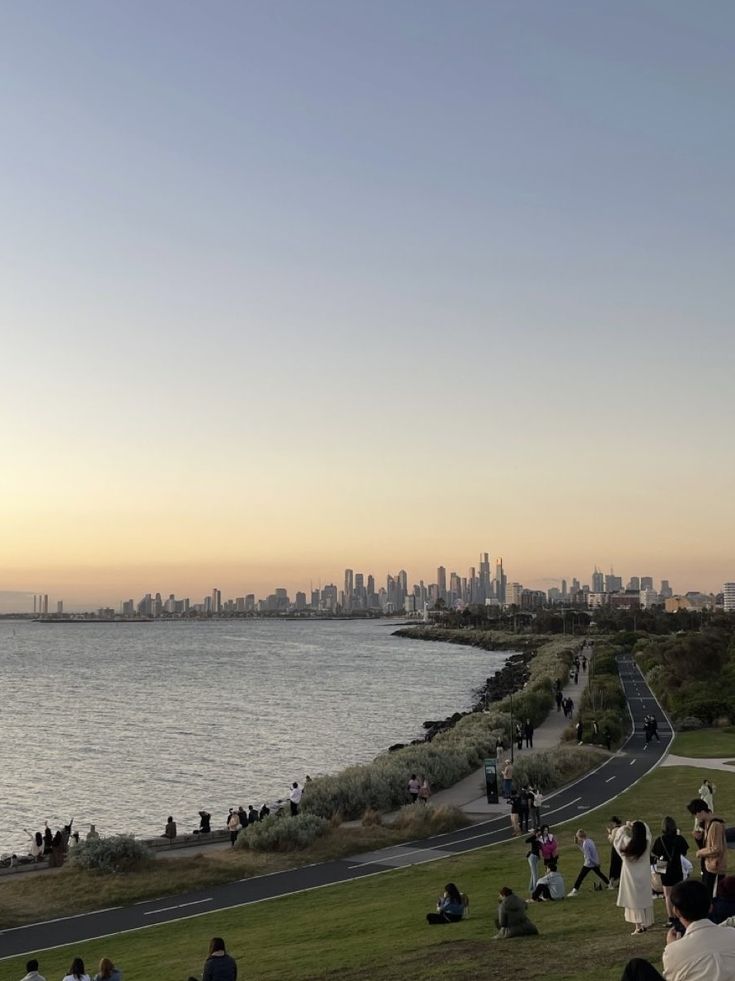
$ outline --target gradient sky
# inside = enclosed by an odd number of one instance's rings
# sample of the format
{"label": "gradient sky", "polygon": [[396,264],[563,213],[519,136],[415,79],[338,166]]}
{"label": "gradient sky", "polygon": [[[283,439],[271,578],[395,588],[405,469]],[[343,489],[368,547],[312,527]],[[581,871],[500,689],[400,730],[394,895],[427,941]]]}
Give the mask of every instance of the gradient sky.
{"label": "gradient sky", "polygon": [[560,576],[588,578],[593,566],[671,579],[675,589],[714,588],[735,577],[734,298],[733,118],[735,6],[729,1],[387,2],[38,2],[0,8],[2,159],[0,190],[2,381],[0,388],[0,590],[43,591],[72,603],[111,602],[151,590],[200,597],[217,585],[228,595],[340,578],[344,567],[434,580],[438,562],[465,573],[482,549],[504,556],[510,578],[531,585]]}

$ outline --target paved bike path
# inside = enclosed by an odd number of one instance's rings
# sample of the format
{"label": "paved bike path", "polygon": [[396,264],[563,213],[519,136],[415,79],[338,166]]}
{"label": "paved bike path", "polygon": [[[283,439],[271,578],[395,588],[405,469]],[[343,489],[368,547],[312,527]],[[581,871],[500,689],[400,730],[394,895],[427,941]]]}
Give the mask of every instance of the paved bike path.
{"label": "paved bike path", "polygon": [[[141,902],[129,907],[115,907],[0,931],[0,960],[51,948],[100,938],[219,910],[256,903],[428,862],[510,840],[513,834],[506,814],[457,831],[401,844],[377,851],[243,880],[202,890]],[[631,786],[658,764],[666,754],[673,736],[669,722],[631,657],[619,657],[620,676],[633,722],[633,732],[618,752],[598,768],[566,787],[548,796],[543,809],[543,819],[553,825],[580,817],[604,804]],[[643,734],[643,717],[653,711],[659,721],[660,742],[652,742],[646,749]]]}

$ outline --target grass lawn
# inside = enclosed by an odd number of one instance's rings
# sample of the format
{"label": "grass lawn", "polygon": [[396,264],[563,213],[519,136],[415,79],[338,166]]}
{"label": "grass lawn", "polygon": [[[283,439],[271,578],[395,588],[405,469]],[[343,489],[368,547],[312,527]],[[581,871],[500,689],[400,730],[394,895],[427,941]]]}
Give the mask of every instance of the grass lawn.
{"label": "grass lawn", "polygon": [[[126,981],[184,981],[191,974],[199,976],[210,936],[221,935],[238,961],[242,977],[266,981],[284,978],[383,979],[427,978],[494,979],[569,981],[617,981],[627,959],[638,954],[658,963],[665,939],[663,900],[654,902],[659,925],[642,937],[632,937],[612,892],[594,893],[588,877],[578,898],[532,906],[530,912],[542,936],[492,942],[497,889],[506,884],[525,895],[529,873],[522,842],[511,842],[411,869],[393,871],[364,880],[222,912],[40,954],[41,972],[51,981],[64,976],[73,956],[81,955],[89,968],[108,955],[125,970]],[[671,814],[687,836],[692,822],[684,807],[699,787],[700,771],[690,767],[660,768],[606,807],[587,816],[582,823],[608,857],[604,826],[612,813],[624,819],[644,818],[656,832],[664,815]],[[452,880],[472,897],[472,918],[459,924],[429,928],[424,919],[446,882]],[[557,828],[560,845],[560,868],[569,889],[582,861],[571,841],[575,825],[570,822]],[[735,815],[735,773],[717,773],[718,811],[727,818]],[[0,981],[15,981],[24,975],[24,957],[0,963]]]}
{"label": "grass lawn", "polygon": [[730,757],[735,761],[735,727],[715,728],[684,732],[677,735],[672,746],[671,752],[677,755],[695,758],[719,758]]}

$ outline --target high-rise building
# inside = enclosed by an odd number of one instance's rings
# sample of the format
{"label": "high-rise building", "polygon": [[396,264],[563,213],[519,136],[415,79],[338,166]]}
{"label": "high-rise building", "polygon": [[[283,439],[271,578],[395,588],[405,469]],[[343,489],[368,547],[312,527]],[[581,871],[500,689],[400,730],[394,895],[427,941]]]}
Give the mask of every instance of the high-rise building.
{"label": "high-rise building", "polygon": [[305,610],[306,606],[306,594],[303,592],[297,592],[295,598],[295,610],[300,611]]}
{"label": "high-rise building", "polygon": [[498,557],[496,561],[495,578],[495,596],[501,606],[506,605],[506,599],[507,577],[504,571],[502,557]]}
{"label": "high-rise building", "polygon": [[560,592],[562,597],[566,597],[567,593],[567,583],[566,579],[562,579],[561,582],[561,588]]}
{"label": "high-rise building", "polygon": [[611,572],[605,576],[605,586],[604,591],[610,593],[616,593],[622,590],[622,578]]}
{"label": "high-rise building", "polygon": [[643,590],[653,590],[653,578],[651,577],[645,576],[640,578],[640,588],[643,592]]}
{"label": "high-rise building", "polygon": [[595,593],[601,593],[605,591],[604,580],[604,574],[595,567],[592,577],[591,591]]}
{"label": "high-rise building", "polygon": [[489,553],[481,553],[479,567],[479,592],[478,601],[482,603],[491,596],[491,573]]}
{"label": "high-rise building", "polygon": [[447,596],[446,579],[446,568],[442,566],[437,568],[437,579],[438,597],[441,599],[446,601]]}
{"label": "high-rise building", "polygon": [[659,591],[659,597],[663,600],[673,597],[673,591],[668,580],[661,579],[661,587]]}
{"label": "high-rise building", "polygon": [[723,607],[725,612],[731,613],[735,612],[735,582],[727,582],[723,584]]}
{"label": "high-rise building", "polygon": [[346,569],[344,575],[344,605],[346,610],[351,610],[352,606],[354,585],[354,574],[352,569]]}
{"label": "high-rise building", "polygon": [[631,590],[640,591],[642,588],[641,584],[640,577],[636,576],[631,576],[629,582],[626,587],[626,590]]}
{"label": "high-rise building", "polygon": [[215,587],[212,591],[211,604],[211,612],[215,615],[220,614],[222,611],[221,591]]}

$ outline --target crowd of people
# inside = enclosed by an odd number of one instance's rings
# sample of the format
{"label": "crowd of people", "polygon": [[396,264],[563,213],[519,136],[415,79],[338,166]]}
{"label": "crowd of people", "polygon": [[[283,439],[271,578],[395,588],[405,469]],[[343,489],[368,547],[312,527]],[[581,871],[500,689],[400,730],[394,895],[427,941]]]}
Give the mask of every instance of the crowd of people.
{"label": "crowd of people", "polygon": [[[210,942],[208,953],[202,969],[201,981],[237,981],[237,965],[235,960],[227,953],[224,940],[219,937],[213,937]],[[68,972],[61,981],[123,981],[123,974],[121,969],[115,966],[112,960],[106,957],[101,958],[97,972],[92,976],[88,973],[82,957],[74,957]],[[27,974],[20,981],[48,981],[40,972],[40,966],[37,958],[31,958],[26,965]],[[200,979],[192,975],[187,981],[200,981]]]}
{"label": "crowd of people", "polygon": [[[591,874],[595,877],[594,890],[617,890],[616,903],[635,936],[646,933],[654,924],[654,902],[657,895],[664,899],[667,929],[663,976],[646,959],[634,958],[625,966],[622,981],[735,981],[735,875],[727,876],[727,842],[724,821],[714,813],[714,786],[706,777],[699,789],[699,795],[686,806],[694,820],[692,857],[698,864],[698,870],[689,859],[690,843],[671,816],[664,816],[657,836],[642,819],[625,821],[614,815],[606,826],[610,852],[608,871],[604,872],[596,843],[583,828],[575,833],[573,844],[583,861],[569,893],[559,867],[561,845],[549,827],[538,822],[525,840],[530,874],[527,900],[505,885],[499,892],[494,939],[537,934],[537,928],[528,916],[528,905],[579,897],[585,879]],[[448,883],[433,913],[426,914],[428,924],[446,924],[460,921],[469,913],[469,900],[454,883]],[[513,789],[511,771],[505,779],[511,780],[511,801],[517,794]]]}
{"label": "crowd of people", "polygon": [[[64,864],[70,848],[84,840],[89,841],[101,838],[95,824],[90,824],[87,833],[83,836],[77,831],[73,831],[74,818],[53,833],[47,820],[42,831],[23,829],[29,840],[28,855],[33,862],[40,862],[47,858],[50,867],[58,867]],[[293,817],[299,813],[304,788],[295,780],[289,788],[288,798],[276,800],[271,806],[265,803],[258,809],[252,805],[229,809],[224,827],[228,832],[233,846],[240,831],[274,813],[279,813],[287,804]],[[209,835],[212,831],[212,817],[210,812],[203,809],[198,812],[200,824],[191,833],[195,835]],[[162,836],[172,842],[178,838],[178,827],[173,815],[168,815]],[[11,866],[18,862],[18,855],[9,856]],[[307,775],[305,779],[306,785],[312,779]]]}

